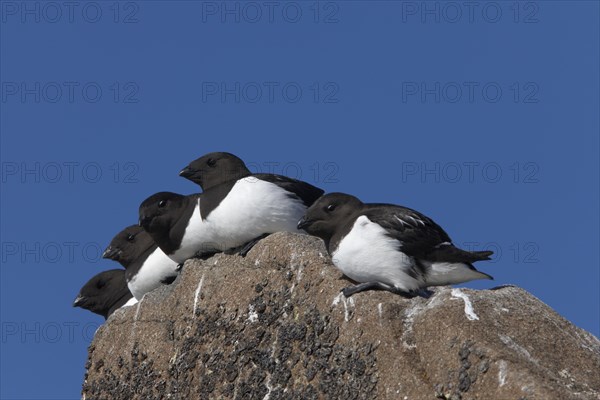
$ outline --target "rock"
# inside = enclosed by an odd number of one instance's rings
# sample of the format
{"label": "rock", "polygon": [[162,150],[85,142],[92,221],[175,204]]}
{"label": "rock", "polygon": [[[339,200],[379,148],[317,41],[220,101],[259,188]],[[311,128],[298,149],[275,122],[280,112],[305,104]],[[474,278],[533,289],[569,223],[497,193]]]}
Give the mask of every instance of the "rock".
{"label": "rock", "polygon": [[430,298],[407,299],[387,292],[364,292],[347,299],[338,292],[348,284],[333,266],[320,240],[304,235],[277,233],[259,242],[246,257],[219,254],[205,261],[188,260],[175,283],[148,294],[137,305],[116,311],[98,331],[90,347],[82,397],[89,399],[344,399],[544,399],[600,399],[600,340],[573,325],[523,289],[509,286],[488,290],[437,288]]}

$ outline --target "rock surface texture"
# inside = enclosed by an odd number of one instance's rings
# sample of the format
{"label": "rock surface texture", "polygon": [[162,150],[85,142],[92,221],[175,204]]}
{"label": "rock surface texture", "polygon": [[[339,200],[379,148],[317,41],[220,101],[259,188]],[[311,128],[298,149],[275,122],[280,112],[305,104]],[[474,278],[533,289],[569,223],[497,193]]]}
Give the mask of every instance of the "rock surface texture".
{"label": "rock surface texture", "polygon": [[175,283],[148,294],[136,305],[117,311],[98,331],[90,347],[83,397],[87,399],[309,399],[529,399],[600,399],[600,342],[596,337],[573,325],[529,293],[515,286],[480,291],[464,289],[437,288],[431,297],[408,299],[386,292],[364,292],[347,299],[338,292],[348,284],[332,264],[321,241],[313,237],[279,232],[259,242],[246,257],[219,254],[205,261],[188,260]]}

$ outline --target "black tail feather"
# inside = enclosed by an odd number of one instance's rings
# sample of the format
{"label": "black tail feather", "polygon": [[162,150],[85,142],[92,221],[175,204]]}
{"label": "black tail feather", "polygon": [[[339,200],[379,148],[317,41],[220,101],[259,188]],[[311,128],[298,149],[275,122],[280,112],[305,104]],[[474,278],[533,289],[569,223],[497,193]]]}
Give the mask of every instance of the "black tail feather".
{"label": "black tail feather", "polygon": [[437,248],[428,255],[425,259],[434,262],[455,262],[472,263],[478,261],[490,260],[490,257],[493,253],[493,251],[469,251],[463,250],[452,245],[445,245]]}
{"label": "black tail feather", "polygon": [[477,261],[490,260],[491,260],[491,257],[489,256],[493,255],[493,251],[475,251],[470,253],[478,257]]}

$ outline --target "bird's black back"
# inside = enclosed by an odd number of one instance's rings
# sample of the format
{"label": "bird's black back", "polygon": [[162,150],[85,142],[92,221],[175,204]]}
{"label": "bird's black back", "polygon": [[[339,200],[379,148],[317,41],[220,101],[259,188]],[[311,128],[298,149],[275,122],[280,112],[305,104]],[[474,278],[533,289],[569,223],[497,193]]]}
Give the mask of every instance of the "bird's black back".
{"label": "bird's black back", "polygon": [[303,202],[306,207],[310,207],[317,199],[323,195],[324,191],[321,189],[306,182],[280,175],[258,173],[260,174],[253,174],[252,177],[275,184],[296,196]]}

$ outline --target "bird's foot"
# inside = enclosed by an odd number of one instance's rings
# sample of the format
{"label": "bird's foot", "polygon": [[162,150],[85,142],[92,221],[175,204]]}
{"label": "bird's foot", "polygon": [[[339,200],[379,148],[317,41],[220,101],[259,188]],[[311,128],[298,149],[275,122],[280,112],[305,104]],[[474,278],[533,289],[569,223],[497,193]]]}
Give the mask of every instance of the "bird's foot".
{"label": "bird's foot", "polygon": [[269,233],[265,233],[265,234],[253,239],[242,246],[238,254],[243,257],[245,257],[252,248],[261,240],[270,235]]}
{"label": "bird's foot", "polygon": [[404,291],[394,287],[378,282],[367,282],[347,287],[341,290],[345,297],[349,297],[355,294],[363,291],[372,290],[383,290],[391,292],[402,296],[408,298],[414,298],[418,293],[410,291]]}
{"label": "bird's foot", "polygon": [[174,282],[177,277],[177,275],[173,275],[175,276],[169,276],[164,278],[160,281],[162,284],[169,285]]}
{"label": "bird's foot", "polygon": [[427,299],[431,297],[436,292],[426,289],[420,289],[416,291],[413,293],[417,296],[423,297],[423,298]]}
{"label": "bird's foot", "polygon": [[196,253],[195,253],[193,257],[192,258],[203,260],[206,260],[218,253],[220,252],[218,251],[200,251]]}

